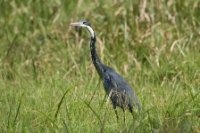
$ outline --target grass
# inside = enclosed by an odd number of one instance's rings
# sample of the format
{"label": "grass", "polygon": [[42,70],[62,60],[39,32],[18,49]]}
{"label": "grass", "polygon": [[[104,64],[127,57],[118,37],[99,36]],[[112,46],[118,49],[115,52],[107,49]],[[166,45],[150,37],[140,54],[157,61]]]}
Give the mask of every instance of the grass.
{"label": "grass", "polygon": [[[45,1],[41,0],[29,1],[18,0],[12,1],[0,0],[0,92],[0,132],[117,132],[163,132],[200,133],[200,127],[200,49],[200,0],[154,1],[133,1],[129,0],[123,1],[58,1]],[[120,117],[119,123],[116,122],[115,115],[110,102],[106,102],[104,89],[90,59],[89,42],[89,34],[85,29],[78,32],[73,28],[69,27],[69,23],[80,20],[81,19],[89,19],[95,29],[97,37],[97,50],[104,63],[112,67],[124,77],[131,85],[141,101],[143,109],[142,113],[135,112],[134,119],[128,111],[126,113],[126,123],[123,122],[123,114],[119,108],[118,110]]]}

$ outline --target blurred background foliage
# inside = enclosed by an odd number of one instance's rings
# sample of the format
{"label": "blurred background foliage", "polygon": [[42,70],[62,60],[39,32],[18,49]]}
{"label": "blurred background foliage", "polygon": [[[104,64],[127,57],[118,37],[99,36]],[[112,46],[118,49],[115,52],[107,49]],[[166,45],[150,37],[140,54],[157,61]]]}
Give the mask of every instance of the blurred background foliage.
{"label": "blurred background foliage", "polygon": [[[78,101],[88,100],[94,95],[97,99],[94,100],[94,109],[101,109],[96,102],[101,101],[104,94],[102,86],[96,88],[99,93],[98,95],[94,89],[98,83],[99,79],[91,62],[89,48],[89,36],[86,30],[81,30],[77,31],[68,25],[72,22],[86,19],[91,22],[97,36],[97,50],[104,63],[112,67],[126,78],[135,89],[140,98],[145,110],[156,107],[148,118],[149,121],[143,121],[136,132],[147,132],[157,130],[163,132],[183,132],[183,127],[188,131],[200,132],[199,127],[199,100],[200,72],[200,0],[141,0],[113,0],[102,1],[80,0],[75,1],[63,0],[11,0],[0,0],[0,68],[1,100],[0,109],[2,116],[0,120],[4,122],[1,127],[3,132],[10,131],[21,130],[16,126],[10,126],[11,117],[15,118],[13,123],[17,122],[17,108],[20,107],[18,103],[22,97],[29,101],[24,107],[25,115],[21,119],[26,122],[31,119],[35,120],[37,124],[30,124],[24,131],[31,129],[36,131],[51,130],[51,124],[40,122],[46,119],[46,117],[38,118],[37,112],[25,111],[28,109],[32,110],[32,108],[47,115],[46,110],[53,114],[51,110],[56,110],[57,104],[67,87],[71,89],[70,94],[76,95],[73,99],[65,101],[66,107],[71,108],[74,103],[74,99]],[[77,125],[77,131],[83,128],[86,131],[93,131],[89,128],[91,119],[87,115],[83,123],[88,126],[82,128],[76,120],[78,116],[69,111],[68,114],[72,123]],[[77,108],[88,108],[77,103],[74,110],[77,114]],[[61,116],[67,119],[66,110],[64,110]],[[43,96],[43,104],[38,104]],[[180,105],[181,110],[174,111]],[[16,108],[16,112],[12,113],[12,108]],[[21,127],[25,127],[29,124],[21,124]],[[70,132],[76,132],[71,126]],[[56,125],[63,125],[61,120]],[[48,104],[49,99],[53,100],[56,99]],[[40,127],[38,123],[45,124]],[[39,109],[44,107],[45,111]],[[94,131],[98,130],[93,126]],[[108,129],[113,129],[109,125]],[[120,127],[117,131],[121,131]]]}

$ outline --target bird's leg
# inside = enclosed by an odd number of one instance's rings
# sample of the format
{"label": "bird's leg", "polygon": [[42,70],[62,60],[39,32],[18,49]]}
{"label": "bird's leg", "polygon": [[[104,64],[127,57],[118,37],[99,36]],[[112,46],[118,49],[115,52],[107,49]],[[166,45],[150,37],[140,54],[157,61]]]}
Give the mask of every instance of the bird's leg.
{"label": "bird's leg", "polygon": [[133,118],[134,121],[134,115],[132,107],[129,105],[128,104],[128,108]]}
{"label": "bird's leg", "polygon": [[114,109],[117,121],[118,123],[118,115],[116,105],[113,104],[113,109]]}
{"label": "bird's leg", "polygon": [[115,109],[114,109],[117,121],[118,123],[118,115],[116,107]]}
{"label": "bird's leg", "polygon": [[126,123],[125,110],[126,109],[122,108],[124,117],[124,123]]}

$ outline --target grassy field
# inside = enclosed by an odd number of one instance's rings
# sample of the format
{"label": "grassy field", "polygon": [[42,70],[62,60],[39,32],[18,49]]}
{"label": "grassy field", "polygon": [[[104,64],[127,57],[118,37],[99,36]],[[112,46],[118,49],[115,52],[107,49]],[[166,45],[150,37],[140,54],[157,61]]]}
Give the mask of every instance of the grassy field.
{"label": "grassy field", "polygon": [[[92,132],[125,132],[146,133],[153,132],[176,133],[200,133],[200,0],[162,0],[152,1],[145,0],[105,1],[77,0],[79,1],[57,0],[51,0],[47,1],[43,0],[15,0],[11,1],[5,0],[0,0],[0,122],[0,132],[4,133],[21,132],[31,132],[35,133],[44,132],[66,132],[75,133],[79,132],[83,133]],[[78,21],[85,18],[91,22],[97,36],[97,50],[103,62],[113,68],[123,76],[131,85],[137,94],[142,105],[143,111],[139,113],[135,111],[133,120],[131,113],[126,110],[126,123],[123,122],[123,113],[121,109],[118,109],[120,117],[118,124],[110,102],[106,101],[104,89],[91,61],[89,47],[89,33],[85,30],[77,31],[73,28],[69,26],[70,22]]]}

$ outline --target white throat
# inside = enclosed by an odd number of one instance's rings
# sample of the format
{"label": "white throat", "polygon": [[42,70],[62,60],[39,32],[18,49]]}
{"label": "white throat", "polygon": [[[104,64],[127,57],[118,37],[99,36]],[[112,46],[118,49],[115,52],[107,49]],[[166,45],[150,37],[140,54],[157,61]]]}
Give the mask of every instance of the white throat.
{"label": "white throat", "polygon": [[94,30],[89,26],[86,26],[86,27],[90,33],[92,35],[90,36],[94,38],[95,36]]}

